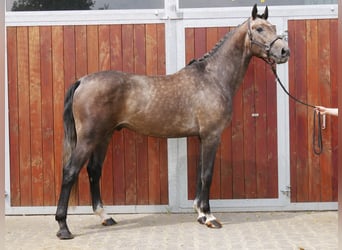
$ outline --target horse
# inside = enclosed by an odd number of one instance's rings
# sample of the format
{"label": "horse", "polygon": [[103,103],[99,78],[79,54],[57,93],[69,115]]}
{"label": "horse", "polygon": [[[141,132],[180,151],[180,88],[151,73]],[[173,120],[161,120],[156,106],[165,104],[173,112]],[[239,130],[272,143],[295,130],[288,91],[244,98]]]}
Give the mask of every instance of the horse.
{"label": "horse", "polygon": [[250,61],[253,56],[261,58],[272,66],[287,62],[290,54],[287,42],[277,35],[275,27],[268,20],[268,9],[266,5],[263,15],[258,14],[257,5],[254,5],[250,17],[235,29],[227,34],[217,43],[215,47],[201,58],[193,61],[174,74],[151,76],[139,75],[117,71],[105,71],[93,73],[80,78],[70,87],[65,96],[63,120],[64,124],[63,167],[62,185],[55,218],[59,226],[57,237],[61,239],[70,239],[74,237],[69,230],[66,219],[69,199],[72,188],[76,181],[83,165],[87,164],[92,202],[93,212],[101,217],[103,225],[107,226],[116,224],[115,220],[104,211],[100,193],[99,182],[101,175],[102,166],[110,139],[115,131],[125,128],[133,130],[144,135],[168,138],[175,138],[191,136],[197,136],[200,140],[200,155],[194,203],[194,208],[198,214],[197,221],[211,228],[222,228],[221,224],[210,211],[209,195],[216,151],[223,131],[231,121],[233,97],[243,79]]}

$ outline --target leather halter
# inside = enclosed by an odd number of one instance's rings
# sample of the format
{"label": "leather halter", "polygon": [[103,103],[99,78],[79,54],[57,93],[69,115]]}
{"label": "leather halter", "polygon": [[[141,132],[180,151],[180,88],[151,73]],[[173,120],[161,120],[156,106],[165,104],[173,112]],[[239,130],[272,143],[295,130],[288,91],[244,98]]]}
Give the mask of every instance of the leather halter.
{"label": "leather halter", "polygon": [[271,49],[274,44],[277,40],[283,40],[284,37],[280,35],[276,35],[276,37],[269,43],[264,44],[254,39],[254,37],[253,37],[250,25],[250,17],[248,20],[248,33],[249,39],[251,43],[251,47],[254,44],[260,47],[265,51],[267,55],[267,59],[270,59],[271,53]]}

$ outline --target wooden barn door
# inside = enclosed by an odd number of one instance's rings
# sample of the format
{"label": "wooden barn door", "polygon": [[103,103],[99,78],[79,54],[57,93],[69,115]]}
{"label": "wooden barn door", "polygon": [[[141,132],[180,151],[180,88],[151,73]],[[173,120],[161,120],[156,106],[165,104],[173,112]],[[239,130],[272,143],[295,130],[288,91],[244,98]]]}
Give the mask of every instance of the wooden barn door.
{"label": "wooden barn door", "polygon": [[[233,115],[232,123],[224,132],[216,156],[210,199],[242,199],[265,198],[278,198],[278,173],[277,138],[277,110],[276,87],[274,77],[268,66],[261,59],[252,59],[242,85],[240,87],[234,98]],[[217,27],[209,28],[185,28],[186,55],[186,61],[188,62],[193,58],[198,58],[211,49],[231,28]],[[195,183],[196,179],[199,149],[198,139],[194,137],[188,139],[188,199],[191,200],[195,198]]]}
{"label": "wooden barn door", "polygon": [[[337,19],[323,19],[319,20],[297,20],[289,21],[288,25],[289,37],[289,45],[292,53],[289,62],[289,80],[290,92],[303,101],[316,105],[320,105],[330,107],[337,107],[338,103],[337,78],[338,63],[337,52],[337,47],[338,43],[337,36],[338,24]],[[322,202],[337,201],[338,137],[338,122],[336,117],[326,116],[326,128],[322,131],[323,141],[323,151],[321,155],[315,155],[313,151],[313,110],[290,101],[290,150],[291,184],[291,202]]]}
{"label": "wooden barn door", "polygon": [[[9,109],[11,206],[54,206],[59,196],[62,170],[63,106],[64,95],[70,84],[83,75],[102,70],[112,69],[149,75],[165,74],[165,24],[127,24],[122,25],[55,26],[27,27],[7,27]],[[104,164],[101,184],[104,205],[168,204],[167,140],[142,136],[125,129],[114,134]],[[89,185],[85,167],[80,174],[76,196],[71,198],[72,205],[90,205]]]}

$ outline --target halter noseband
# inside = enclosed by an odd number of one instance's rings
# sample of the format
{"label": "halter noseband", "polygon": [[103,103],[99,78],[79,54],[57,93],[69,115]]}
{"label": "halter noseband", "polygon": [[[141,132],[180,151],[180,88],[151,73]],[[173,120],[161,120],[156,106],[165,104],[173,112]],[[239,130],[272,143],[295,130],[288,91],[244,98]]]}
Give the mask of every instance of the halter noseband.
{"label": "halter noseband", "polygon": [[248,20],[248,33],[249,39],[251,43],[251,47],[254,44],[260,47],[265,51],[267,55],[267,59],[269,59],[271,54],[270,53],[272,47],[277,40],[283,40],[283,36],[278,35],[268,44],[264,44],[254,39],[254,37],[253,37],[250,25],[250,17]]}

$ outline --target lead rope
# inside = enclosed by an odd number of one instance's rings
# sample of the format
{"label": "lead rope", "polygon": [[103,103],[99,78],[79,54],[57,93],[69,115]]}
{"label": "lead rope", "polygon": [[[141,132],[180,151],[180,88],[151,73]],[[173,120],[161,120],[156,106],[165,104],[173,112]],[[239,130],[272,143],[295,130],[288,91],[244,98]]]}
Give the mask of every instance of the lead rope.
{"label": "lead rope", "polygon": [[[316,130],[316,117],[317,113],[315,110],[314,112],[314,119],[313,136],[313,148],[314,152],[316,155],[320,155],[322,153],[323,147],[322,135],[321,130],[322,130],[321,123],[321,116],[318,112],[318,128]],[[317,138],[317,145],[316,142],[316,136]],[[317,136],[316,134],[317,131]]]}
{"label": "lead rope", "polygon": [[[312,135],[313,141],[313,150],[316,155],[320,155],[322,153],[323,149],[322,131],[321,122],[321,115],[318,111],[317,113],[314,109],[314,116],[313,123],[314,121],[313,130],[313,137]],[[278,82],[286,94],[290,97],[295,101],[304,105],[311,108],[316,108],[315,106],[304,102],[295,97],[289,93],[282,83],[278,76],[275,68],[272,64],[267,61],[266,61],[271,67],[272,71]],[[318,118],[317,120],[318,124],[318,128],[316,130],[316,117],[318,114]],[[317,144],[316,142],[317,139]]]}

